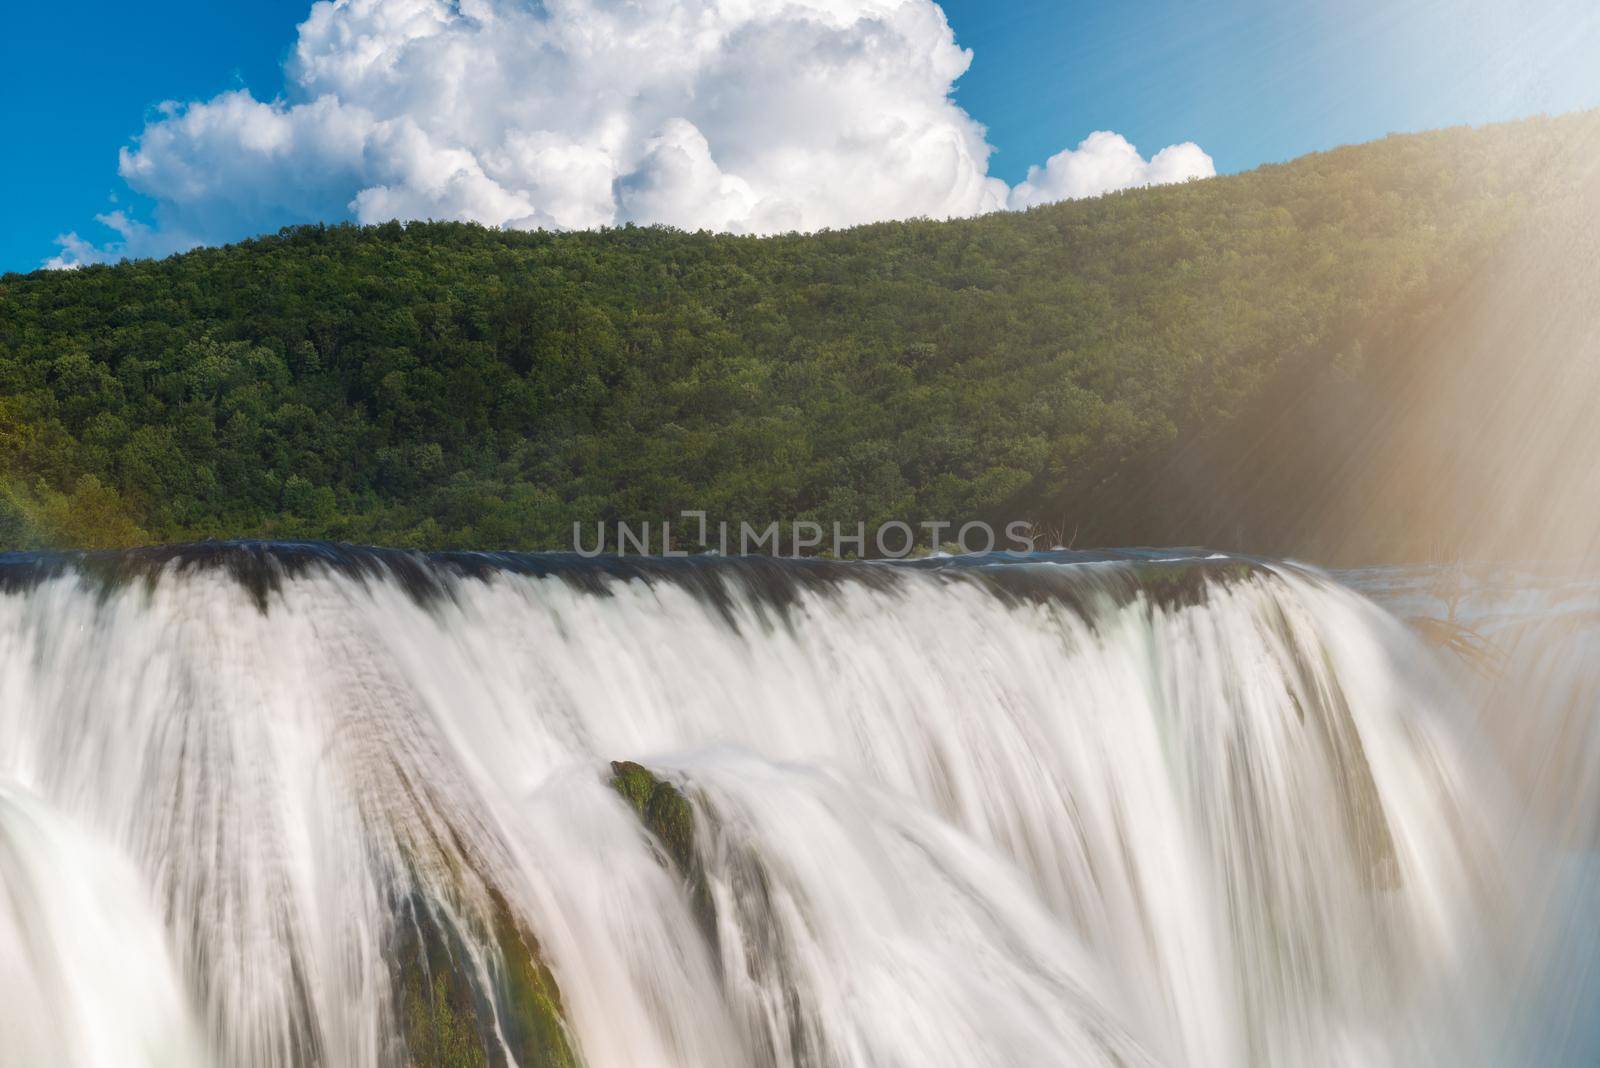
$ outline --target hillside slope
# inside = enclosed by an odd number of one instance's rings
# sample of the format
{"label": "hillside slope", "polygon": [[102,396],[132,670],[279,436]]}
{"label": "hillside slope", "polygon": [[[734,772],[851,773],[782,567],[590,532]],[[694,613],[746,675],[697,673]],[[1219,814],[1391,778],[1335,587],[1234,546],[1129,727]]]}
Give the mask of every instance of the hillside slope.
{"label": "hillside slope", "polygon": [[[1374,404],[1519,235],[1581,208],[1600,112],[1391,138],[1226,178],[960,221],[888,223],[833,233],[760,239],[630,228],[597,233],[506,233],[455,223],[312,227],[157,261],[0,277],[0,544],[108,544],[218,536],[316,537],[422,547],[567,548],[575,521],[660,519],[694,507],[726,521],[810,518],[827,523],[1025,518],[1076,544],[1180,541],[1273,551],[1358,552],[1320,520],[1308,531],[1304,488],[1361,424],[1349,411]],[[1426,549],[1419,536],[1371,531],[1358,553],[1403,556]],[[1284,412],[1342,411],[1313,436]]]}

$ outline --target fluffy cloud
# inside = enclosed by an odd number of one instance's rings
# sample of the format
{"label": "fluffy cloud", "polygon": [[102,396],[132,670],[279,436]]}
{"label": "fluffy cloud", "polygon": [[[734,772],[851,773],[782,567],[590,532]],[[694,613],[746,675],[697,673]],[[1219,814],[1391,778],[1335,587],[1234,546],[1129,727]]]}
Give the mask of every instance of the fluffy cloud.
{"label": "fluffy cloud", "polygon": [[100,248],[66,234],[53,267],[124,255],[152,255],[313,219],[455,218],[509,227],[585,228],[631,221],[754,233],[836,227],[889,218],[962,216],[1214,173],[1209,158],[1191,143],[1166,149],[1147,162],[1121,136],[1099,133],[1036,169],[1014,190],[988,174],[989,148],[982,127],[950,98],[970,61],[934,0],[416,0],[323,0],[312,7],[286,65],[287,97],[263,102],[242,89],[192,104],[166,104],[119,159],[122,178],[156,203],[153,227],[117,216],[120,239]]}
{"label": "fluffy cloud", "polygon": [[1044,166],[1031,166],[1025,180],[1010,191],[1007,204],[1015,210],[1061,200],[1094,196],[1109,191],[1178,182],[1214,176],[1214,161],[1193,142],[1166,147],[1147,162],[1132,144],[1119,134],[1098,130],[1081,142],[1077,148],[1064,150],[1049,159]]}
{"label": "fluffy cloud", "polygon": [[120,238],[98,246],[80,236],[74,231],[56,236],[56,243],[61,250],[57,255],[46,260],[42,266],[47,269],[71,269],[90,263],[144,255],[159,244],[149,227],[127,217],[125,213],[119,210],[95,216],[95,221],[117,233]]}

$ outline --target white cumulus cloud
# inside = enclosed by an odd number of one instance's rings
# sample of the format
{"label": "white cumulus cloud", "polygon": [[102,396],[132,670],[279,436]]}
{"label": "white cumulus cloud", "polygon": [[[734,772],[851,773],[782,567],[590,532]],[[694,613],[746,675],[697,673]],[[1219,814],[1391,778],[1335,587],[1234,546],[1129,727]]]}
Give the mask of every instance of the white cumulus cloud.
{"label": "white cumulus cloud", "polygon": [[129,186],[155,201],[153,225],[105,215],[120,238],[100,247],[67,233],[49,267],[161,253],[316,219],[458,219],[516,228],[585,228],[630,222],[752,233],[810,230],[894,218],[964,216],[1215,173],[1210,158],[1192,143],[1168,147],[1147,161],[1119,135],[1099,133],[1036,168],[1014,189],[989,174],[985,130],[951,98],[971,59],[932,0],[323,0],[312,6],[287,64],[285,96],[265,102],[243,89],[198,102],[165,104],[120,157],[119,173]]}
{"label": "white cumulus cloud", "polygon": [[1215,175],[1214,160],[1191,141],[1161,149],[1148,161],[1121,135],[1106,131],[1093,132],[1074,149],[1067,149],[1051,157],[1043,166],[1031,166],[1025,180],[1010,190],[1008,205],[1015,210],[1066,199],[1094,196],[1111,191],[1205,178]]}
{"label": "white cumulus cloud", "polygon": [[95,221],[117,233],[120,239],[97,245],[80,237],[76,231],[58,235],[55,242],[61,250],[57,255],[46,260],[42,266],[47,269],[70,269],[105,260],[141,256],[156,243],[149,227],[128,217],[124,212],[118,210],[95,216]]}

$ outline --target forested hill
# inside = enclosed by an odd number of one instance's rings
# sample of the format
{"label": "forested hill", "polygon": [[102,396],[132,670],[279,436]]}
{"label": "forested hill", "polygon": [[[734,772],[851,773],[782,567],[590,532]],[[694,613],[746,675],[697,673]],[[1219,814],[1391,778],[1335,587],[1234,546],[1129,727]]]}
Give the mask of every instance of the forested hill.
{"label": "forested hill", "polygon": [[1285,403],[1348,405],[1397,373],[1414,345],[1517,231],[1573,204],[1600,118],[1593,114],[1390,138],[1225,178],[955,222],[917,221],[763,240],[632,227],[595,233],[507,233],[464,224],[313,226],[170,259],[0,277],[0,543],[98,545],[225,536],[313,537],[423,547],[568,548],[574,521],[662,519],[692,508],[729,521],[810,518],[827,523],[1025,518],[1076,544],[1181,541],[1284,550],[1298,529],[1285,517],[1197,507],[1196,500],[1237,498],[1239,487],[1198,487],[1190,458],[1263,452],[1325,463],[1328,448],[1259,438]]}

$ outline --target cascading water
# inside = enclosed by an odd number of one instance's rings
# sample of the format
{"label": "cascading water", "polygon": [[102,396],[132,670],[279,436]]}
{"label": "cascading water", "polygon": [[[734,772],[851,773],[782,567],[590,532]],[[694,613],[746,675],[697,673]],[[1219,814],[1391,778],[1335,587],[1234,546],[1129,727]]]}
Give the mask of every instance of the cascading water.
{"label": "cascading water", "polygon": [[1354,593],[1302,570],[1217,558],[1060,554],[887,564],[397,553],[316,546],[227,545],[102,555],[0,557],[0,1064],[23,1066],[874,1066],[1522,1063],[1530,957],[1515,905],[1541,850],[1520,833],[1518,793],[1470,710],[1478,696],[1400,623]]}

